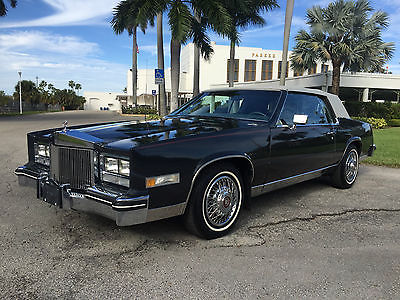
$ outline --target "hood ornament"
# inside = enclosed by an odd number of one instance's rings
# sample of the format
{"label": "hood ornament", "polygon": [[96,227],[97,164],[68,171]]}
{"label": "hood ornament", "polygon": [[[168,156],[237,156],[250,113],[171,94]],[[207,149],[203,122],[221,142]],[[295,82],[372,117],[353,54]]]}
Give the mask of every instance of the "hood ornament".
{"label": "hood ornament", "polygon": [[66,133],[67,131],[68,122],[66,119],[63,123],[64,129],[63,127],[63,132]]}

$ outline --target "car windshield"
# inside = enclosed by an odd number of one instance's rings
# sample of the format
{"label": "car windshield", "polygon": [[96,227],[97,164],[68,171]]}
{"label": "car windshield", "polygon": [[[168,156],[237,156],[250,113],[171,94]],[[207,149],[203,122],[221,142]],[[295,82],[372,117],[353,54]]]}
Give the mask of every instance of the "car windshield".
{"label": "car windshield", "polygon": [[235,90],[228,91],[216,92],[210,92],[204,93],[187,104],[172,114],[178,116],[209,116],[235,118],[264,120],[267,121],[272,117],[278,103],[281,93],[280,91]]}

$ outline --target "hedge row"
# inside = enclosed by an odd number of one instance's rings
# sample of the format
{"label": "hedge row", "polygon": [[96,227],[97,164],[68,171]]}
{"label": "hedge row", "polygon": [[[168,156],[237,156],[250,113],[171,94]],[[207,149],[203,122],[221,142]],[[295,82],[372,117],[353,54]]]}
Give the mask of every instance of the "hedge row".
{"label": "hedge row", "polygon": [[344,104],[350,116],[354,117],[369,118],[385,119],[387,122],[392,119],[400,119],[400,104],[397,103],[395,104],[389,102],[385,103],[366,102],[350,101],[344,103]]}
{"label": "hedge row", "polygon": [[125,114],[140,114],[153,115],[158,113],[158,111],[148,106],[137,106],[135,107],[122,107],[122,113]]}

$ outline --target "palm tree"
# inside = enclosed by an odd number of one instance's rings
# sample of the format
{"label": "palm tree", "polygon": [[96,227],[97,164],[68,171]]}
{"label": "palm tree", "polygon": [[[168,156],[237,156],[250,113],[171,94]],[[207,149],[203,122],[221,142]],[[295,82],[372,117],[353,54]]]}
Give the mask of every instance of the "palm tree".
{"label": "palm tree", "polygon": [[[158,64],[158,68],[164,70],[164,58],[163,37],[163,16],[162,12],[158,12],[160,13],[157,13],[157,48]],[[166,90],[165,92],[165,79],[163,83],[159,85],[159,112],[161,116],[165,116],[167,113]]]}
{"label": "palm tree", "polygon": [[[194,67],[193,86],[193,95],[194,97],[198,95],[200,91],[200,49],[195,43],[194,46]],[[194,11],[194,16],[196,21],[199,23],[201,22],[201,17],[198,11]]]}
{"label": "palm tree", "polygon": [[70,90],[74,90],[76,85],[74,81],[72,80],[71,79],[68,83],[68,86],[72,89]]}
{"label": "palm tree", "polygon": [[235,60],[235,46],[239,44],[240,38],[239,30],[243,30],[250,26],[262,26],[265,24],[265,20],[261,15],[262,12],[270,10],[279,6],[275,0],[221,0],[221,2],[228,12],[231,19],[231,24],[226,24],[229,31],[227,35],[230,41],[229,77],[228,75],[229,86],[233,88],[234,82]]}
{"label": "palm tree", "polygon": [[[8,10],[7,9],[6,4],[5,6],[4,0],[0,0],[0,16],[4,16],[6,15]],[[9,3],[12,8],[15,8],[17,4],[17,0],[8,0]]]}
{"label": "palm tree", "polygon": [[310,28],[310,32],[301,29],[295,37],[296,45],[291,56],[292,68],[296,71],[300,71],[309,69],[319,61],[325,62],[330,60],[333,66],[332,85],[332,93],[339,94],[341,67],[345,71],[361,71],[374,72],[380,70],[386,61],[393,57],[394,47],[394,43],[385,43],[382,38],[382,31],[388,27],[389,23],[387,13],[380,11],[374,12],[368,0],[359,0],[355,1],[343,0],[337,0],[331,3],[324,9],[319,6],[315,6],[308,10],[306,16],[306,21]]}
{"label": "palm tree", "polygon": [[80,83],[76,83],[75,88],[77,91],[78,96],[79,96],[79,92],[82,88],[82,85]]}
{"label": "palm tree", "polygon": [[[149,1],[133,0],[123,0],[114,8],[113,17],[111,21],[112,27],[116,34],[121,34],[126,30],[130,36],[132,36],[133,47],[132,48],[132,77],[133,99],[133,103],[136,104],[137,102],[137,55],[138,51],[137,42],[137,30],[138,26],[144,33],[147,27],[147,22],[152,20],[147,14],[146,8]],[[154,20],[153,23],[154,26]]]}
{"label": "palm tree", "polygon": [[[171,41],[170,45],[171,49],[171,111],[175,110],[178,106],[178,101],[180,66],[180,57],[181,45],[190,39],[193,40],[194,44],[199,47],[201,53],[205,59],[209,59],[213,51],[210,44],[210,40],[206,32],[209,27],[219,33],[225,33],[226,24],[230,24],[230,18],[225,8],[219,0],[191,0],[187,1],[179,0],[170,0],[168,6],[168,13],[169,23],[171,30]],[[207,16],[207,18],[196,19],[192,14],[193,10],[201,16]]]}

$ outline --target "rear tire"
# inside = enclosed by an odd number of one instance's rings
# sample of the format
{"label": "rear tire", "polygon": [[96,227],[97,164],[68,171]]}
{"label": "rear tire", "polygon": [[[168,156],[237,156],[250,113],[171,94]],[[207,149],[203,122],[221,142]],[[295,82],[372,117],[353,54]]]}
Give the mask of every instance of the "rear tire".
{"label": "rear tire", "polygon": [[355,146],[349,146],[344,156],[334,172],[331,177],[332,185],[338,188],[345,189],[351,188],[357,178],[359,167],[359,154]]}
{"label": "rear tire", "polygon": [[205,170],[196,181],[189,200],[188,206],[184,215],[184,219],[185,225],[189,232],[206,239],[211,239],[220,237],[227,234],[233,227],[238,217],[244,198],[244,187],[240,172],[232,165],[226,163],[223,163],[209,167]]}

